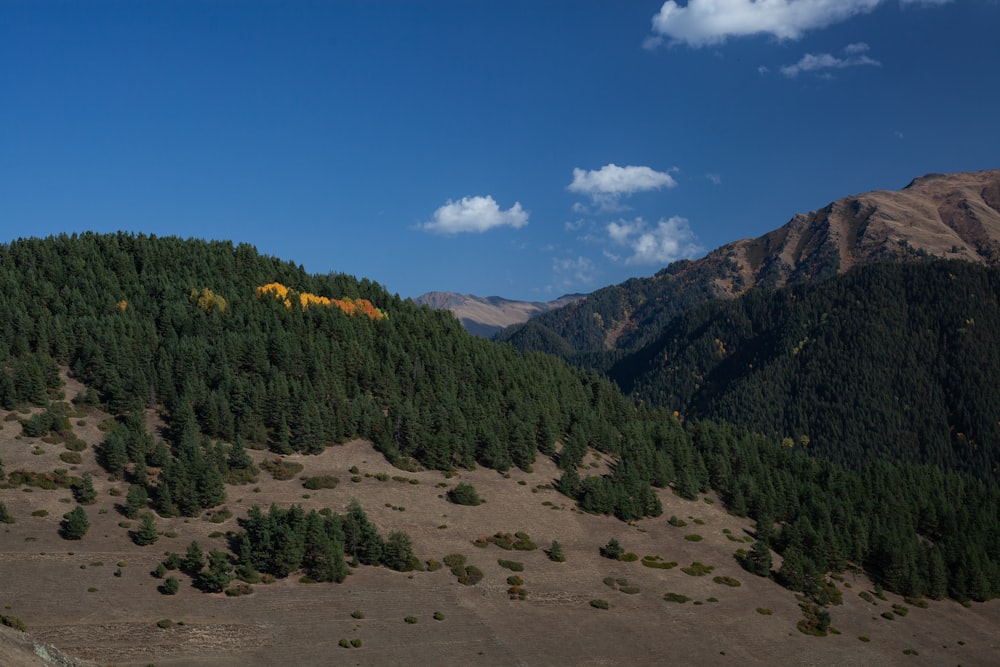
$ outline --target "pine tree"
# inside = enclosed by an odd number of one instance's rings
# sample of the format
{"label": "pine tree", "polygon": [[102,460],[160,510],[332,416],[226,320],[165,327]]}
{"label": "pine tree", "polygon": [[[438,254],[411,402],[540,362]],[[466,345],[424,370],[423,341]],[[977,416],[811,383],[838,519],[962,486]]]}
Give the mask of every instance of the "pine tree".
{"label": "pine tree", "polygon": [[154,544],[159,538],[159,535],[152,514],[147,512],[143,514],[139,528],[134,532],[133,537],[134,543],[140,546],[146,546]]}
{"label": "pine tree", "polygon": [[765,541],[758,539],[754,543],[744,562],[748,571],[759,576],[769,576],[772,560],[770,549],[768,545]]}
{"label": "pine tree", "polygon": [[600,556],[614,560],[618,560],[624,552],[624,551],[617,539],[612,538],[606,545],[600,548]]}
{"label": "pine tree", "polygon": [[78,540],[82,538],[89,529],[90,523],[85,511],[79,504],[75,509],[64,515],[61,525],[61,534],[64,539],[73,540]]}
{"label": "pine tree", "polygon": [[132,484],[129,488],[123,508],[123,512],[126,517],[132,519],[137,518],[140,510],[145,509],[148,503],[148,495],[145,487],[137,484]]}
{"label": "pine tree", "polygon": [[562,546],[558,541],[554,540],[547,554],[549,559],[554,562],[565,562],[565,557]]}
{"label": "pine tree", "polygon": [[196,541],[192,541],[188,547],[184,556],[181,561],[180,569],[185,573],[192,577],[197,575],[205,566],[204,555],[200,547]]}
{"label": "pine tree", "polygon": [[159,588],[161,593],[167,595],[175,595],[179,590],[179,583],[176,577],[170,575]]}
{"label": "pine tree", "polygon": [[407,533],[400,531],[395,531],[390,533],[385,543],[382,556],[382,563],[391,569],[402,572],[412,570],[417,562],[413,552],[411,539]]}
{"label": "pine tree", "polygon": [[85,473],[83,477],[78,483],[74,485],[72,490],[74,497],[78,503],[86,505],[93,504],[96,500],[97,495],[93,483],[92,477],[89,473]]}
{"label": "pine tree", "polygon": [[4,503],[0,500],[0,523],[6,523],[10,524],[15,522],[15,520]]}

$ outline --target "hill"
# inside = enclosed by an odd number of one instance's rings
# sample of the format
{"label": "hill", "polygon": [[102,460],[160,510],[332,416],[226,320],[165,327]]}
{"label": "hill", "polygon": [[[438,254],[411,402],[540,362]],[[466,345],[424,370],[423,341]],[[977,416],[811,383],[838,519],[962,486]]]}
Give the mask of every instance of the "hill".
{"label": "hill", "polygon": [[502,329],[511,325],[525,322],[533,316],[576,302],[586,296],[579,294],[565,295],[547,302],[532,302],[511,300],[496,296],[485,297],[449,292],[429,292],[415,298],[414,302],[420,305],[426,305],[437,310],[449,310],[458,318],[467,331],[478,336],[490,337]]}
{"label": "hill", "polygon": [[596,291],[579,302],[533,318],[528,324],[509,328],[497,336],[524,350],[591,352],[601,350],[631,350],[648,343],[671,318],[712,298],[733,298],[757,286],[772,288],[826,279],[844,272],[857,265],[879,261],[913,261],[930,257],[956,259],[992,266],[1000,259],[1000,169],[973,173],[933,174],[916,179],[901,191],[877,191],[842,198],[812,213],[796,215],[783,226],[758,238],[737,241],[720,247],[701,259],[676,262],[650,278],[634,279]]}
{"label": "hill", "polygon": [[[17,520],[5,526],[0,554],[4,575],[4,613],[21,619],[35,639],[8,644],[0,627],[0,656],[12,655],[10,666],[50,664],[33,655],[34,644],[48,644],[91,665],[239,666],[415,663],[444,665],[577,664],[661,664],[665,656],[684,664],[775,664],[911,664],[915,658],[936,664],[995,665],[1000,602],[963,606],[951,601],[918,601],[882,591],[861,572],[849,571],[833,582],[842,593],[842,604],[828,607],[835,634],[816,638],[795,629],[804,617],[795,593],[743,570],[732,556],[737,549],[751,547],[752,523],[726,511],[714,492],[688,501],[666,490],[659,492],[666,516],[628,523],[579,511],[551,485],[561,472],[550,460],[541,460],[531,473],[513,469],[508,477],[480,467],[449,477],[436,470],[406,472],[393,467],[368,443],[353,441],[312,456],[295,454],[284,458],[304,467],[293,479],[281,481],[264,472],[251,484],[229,487],[225,510],[199,519],[156,517],[160,538],[153,546],[138,546],[128,536],[139,524],[119,512],[129,484],[107,478],[95,455],[108,414],[94,409],[73,417],[73,431],[88,444],[73,474],[94,474],[97,502],[86,507],[93,526],[83,539],[69,542],[57,536],[59,517],[76,503],[71,489],[0,489],[0,496]],[[176,595],[161,595],[153,572],[168,551],[183,553],[193,540],[205,551],[225,550],[252,505],[345,511],[357,499],[382,532],[406,531],[421,562],[441,562],[448,554],[461,554],[484,575],[478,584],[463,586],[447,568],[400,573],[383,567],[356,567],[343,583],[309,583],[298,575],[252,586],[253,593],[234,597],[197,591],[192,577],[173,570],[181,585]],[[26,466],[42,471],[63,466],[64,445],[17,435],[16,422],[4,421],[0,444],[9,471]],[[487,502],[475,507],[453,505],[440,495],[459,482],[472,484]],[[518,531],[527,534],[540,548],[508,551],[479,538]],[[641,559],[633,562],[603,559],[598,552],[613,537]],[[303,477],[339,477],[337,488],[312,491],[303,488]],[[561,543],[566,562],[553,562],[545,555],[555,539]],[[696,561],[713,570],[703,577],[682,572]],[[525,599],[510,594],[512,576],[521,577]],[[588,454],[587,461],[606,469],[607,456]],[[249,452],[258,466],[273,456],[265,451]],[[340,640],[360,640],[360,648],[341,648]],[[591,607],[591,600],[606,600],[608,610]]]}
{"label": "hill", "polygon": [[[126,234],[18,239],[0,248],[0,424],[0,515],[5,537],[0,555],[10,588],[4,623],[26,625],[38,640],[101,663],[220,664],[326,663],[340,649],[362,661],[529,662],[577,664],[590,659],[636,661],[671,651],[687,662],[711,662],[716,654],[756,656],[759,636],[788,642],[793,659],[815,653],[811,635],[863,631],[883,590],[899,594],[879,631],[878,660],[905,649],[950,659],[929,631],[939,619],[953,641],[949,597],[975,609],[955,622],[990,628],[994,605],[972,605],[1000,595],[1000,491],[994,482],[933,466],[880,460],[857,471],[730,424],[678,419],[667,410],[633,403],[608,380],[545,355],[528,354],[469,335],[451,315],[401,300],[370,281],[337,274],[315,276],[242,245]],[[707,640],[697,612],[715,606],[731,645]],[[831,664],[857,661],[859,645],[842,633],[831,640]],[[961,641],[980,649],[966,663],[991,650],[984,630],[962,631]],[[926,606],[935,609],[902,640],[899,619]],[[693,641],[665,646],[664,622],[683,628]],[[744,604],[752,598],[784,621],[774,626]],[[683,596],[701,603],[693,614],[674,612]],[[588,637],[567,648],[564,637],[579,631]],[[858,585],[860,602],[844,592]]]}

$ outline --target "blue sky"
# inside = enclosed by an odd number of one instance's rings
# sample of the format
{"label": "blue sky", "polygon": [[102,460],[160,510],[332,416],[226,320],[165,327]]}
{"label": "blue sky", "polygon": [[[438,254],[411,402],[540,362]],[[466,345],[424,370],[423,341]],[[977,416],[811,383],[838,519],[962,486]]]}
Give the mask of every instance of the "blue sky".
{"label": "blue sky", "polygon": [[652,274],[677,258],[697,256],[725,242],[758,235],[847,194],[902,187],[919,174],[1000,168],[1000,4],[995,0],[680,0],[585,0],[262,2],[64,2],[0,0],[0,241],[65,232],[122,230],[253,243],[261,252],[295,261],[314,273],[337,271],[374,279],[405,298],[435,289],[540,301]]}

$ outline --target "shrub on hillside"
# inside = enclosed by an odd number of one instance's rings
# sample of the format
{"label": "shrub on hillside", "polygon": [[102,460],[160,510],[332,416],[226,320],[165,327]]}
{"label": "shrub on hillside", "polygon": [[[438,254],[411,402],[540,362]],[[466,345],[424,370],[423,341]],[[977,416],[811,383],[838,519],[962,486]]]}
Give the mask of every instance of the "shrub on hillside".
{"label": "shrub on hillside", "polygon": [[460,482],[457,486],[447,492],[447,499],[454,504],[470,506],[478,506],[482,501],[473,485]]}

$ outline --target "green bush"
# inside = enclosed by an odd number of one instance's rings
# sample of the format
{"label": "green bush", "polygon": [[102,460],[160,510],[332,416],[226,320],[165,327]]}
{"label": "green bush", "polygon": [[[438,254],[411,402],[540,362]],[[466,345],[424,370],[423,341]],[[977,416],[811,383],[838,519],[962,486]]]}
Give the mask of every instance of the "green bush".
{"label": "green bush", "polygon": [[797,629],[804,634],[815,636],[826,636],[830,623],[830,613],[823,608],[819,606],[801,602],[799,605],[805,618],[797,623]]}
{"label": "green bush", "polygon": [[464,585],[474,585],[483,579],[483,573],[475,566],[469,565],[465,567],[465,573],[458,577],[458,582]]}
{"label": "green bush", "polygon": [[433,615],[434,620],[441,621],[443,621],[445,618],[444,614],[439,611],[435,611]]}
{"label": "green bush", "polygon": [[502,567],[510,570],[514,572],[521,572],[525,569],[523,563],[517,561],[498,559],[498,564]]}
{"label": "green bush", "polygon": [[608,543],[599,549],[600,555],[611,560],[618,560],[624,552],[624,550],[616,538],[611,538]]}
{"label": "green bush", "polygon": [[592,599],[589,603],[591,607],[605,610],[609,609],[609,604],[606,600],[602,599]]}
{"label": "green bush", "polygon": [[682,568],[682,572],[691,576],[704,576],[711,573],[714,569],[714,566],[708,566],[696,561],[688,567]]}
{"label": "green bush", "polygon": [[732,587],[741,587],[741,582],[733,577],[725,576],[717,576],[712,579],[715,583]]}
{"label": "green bush", "polygon": [[360,638],[356,638],[351,640],[351,646],[354,648],[358,648],[362,647],[363,643],[361,639]]}
{"label": "green bush", "polygon": [[759,614],[768,616],[773,615],[773,610],[769,609],[771,608],[758,607],[756,610]]}
{"label": "green bush", "polygon": [[622,593],[633,595],[631,594],[636,594],[640,592],[639,587],[635,586],[624,586],[618,589]]}
{"label": "green bush", "polygon": [[664,600],[668,602],[680,603],[681,604],[688,602],[691,598],[682,594],[674,593],[666,593],[663,597]]}
{"label": "green bush", "polygon": [[0,615],[0,625],[8,627],[21,632],[26,632],[26,627],[23,621],[19,617],[11,615]]}
{"label": "green bush", "polygon": [[408,624],[414,624],[418,623],[418,618],[414,616],[406,616],[405,618],[404,616],[404,621]]}
{"label": "green bush", "polygon": [[465,483],[459,483],[457,486],[449,490],[446,494],[447,499],[454,504],[469,506],[476,506],[482,503],[477,491],[473,485]]}
{"label": "green bush", "polygon": [[620,556],[619,560],[625,562],[636,562],[639,558],[637,554],[630,552],[626,552]]}
{"label": "green bush", "polygon": [[684,540],[691,542],[699,542],[704,538],[698,534],[689,534],[684,536]]}
{"label": "green bush", "polygon": [[240,583],[225,590],[225,595],[229,597],[238,597],[252,594],[254,590],[248,583]]}
{"label": "green bush", "polygon": [[687,526],[687,522],[677,517],[672,515],[668,521],[669,524],[675,527],[683,527]]}
{"label": "green bush", "polygon": [[363,619],[365,618],[365,614],[362,610],[357,610],[351,613],[351,617],[355,619]]}
{"label": "green bush", "polygon": [[454,574],[457,568],[464,568],[466,561],[466,556],[459,554],[450,554],[445,556],[443,560],[445,565],[450,568]]}
{"label": "green bush", "polygon": [[347,649],[351,648],[351,644],[349,640],[345,638],[343,638],[338,641],[340,647]]}
{"label": "green bush", "polygon": [[265,460],[260,467],[269,472],[275,480],[284,481],[289,480],[303,470],[303,465],[299,463],[287,461],[277,457],[270,460]]}
{"label": "green bush", "polygon": [[331,475],[324,475],[322,476],[308,477],[303,482],[303,487],[310,490],[333,489],[339,484],[339,478]]}
{"label": "green bush", "polygon": [[516,575],[512,575],[507,577],[506,581],[508,585],[513,586],[523,586],[523,580],[521,576]]}
{"label": "green bush", "polygon": [[160,629],[165,629],[169,628],[173,626],[173,621],[169,619],[162,619],[156,622],[157,627],[162,628]]}
{"label": "green bush", "polygon": [[177,593],[179,589],[179,582],[176,577],[170,576],[164,582],[158,589],[163,595],[173,595]]}
{"label": "green bush", "polygon": [[82,457],[79,452],[71,451],[65,451],[60,453],[59,457],[62,462],[72,465],[78,465],[82,463]]}
{"label": "green bush", "polygon": [[671,561],[671,562],[662,561],[659,556],[644,556],[641,561],[641,564],[646,567],[657,569],[663,569],[665,570],[675,568],[679,563]]}

